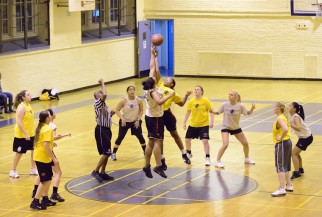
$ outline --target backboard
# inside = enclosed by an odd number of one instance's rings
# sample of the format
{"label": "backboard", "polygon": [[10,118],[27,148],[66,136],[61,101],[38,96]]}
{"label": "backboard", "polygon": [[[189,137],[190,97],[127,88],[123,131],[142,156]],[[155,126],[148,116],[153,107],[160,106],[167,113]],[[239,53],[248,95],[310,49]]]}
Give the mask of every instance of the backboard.
{"label": "backboard", "polygon": [[290,0],[290,4],[291,14],[293,16],[322,16],[322,0]]}
{"label": "backboard", "polygon": [[68,4],[69,12],[82,11],[95,10],[95,0],[68,0]]}

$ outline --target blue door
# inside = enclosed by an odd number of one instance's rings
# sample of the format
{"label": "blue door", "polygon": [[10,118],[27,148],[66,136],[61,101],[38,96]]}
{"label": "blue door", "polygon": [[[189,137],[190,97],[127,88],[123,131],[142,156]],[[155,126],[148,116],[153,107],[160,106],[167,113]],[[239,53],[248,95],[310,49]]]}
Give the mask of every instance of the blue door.
{"label": "blue door", "polygon": [[149,74],[149,70],[150,64],[149,66],[151,55],[151,36],[150,25],[150,21],[139,21],[138,24],[138,72],[139,70],[138,75],[139,78],[148,76]]}
{"label": "blue door", "polygon": [[173,20],[150,20],[151,22],[151,35],[156,34],[161,34],[164,38],[164,43],[160,46],[158,47],[159,53],[158,59],[159,61],[159,65],[161,76],[172,77],[174,76],[174,41]]}

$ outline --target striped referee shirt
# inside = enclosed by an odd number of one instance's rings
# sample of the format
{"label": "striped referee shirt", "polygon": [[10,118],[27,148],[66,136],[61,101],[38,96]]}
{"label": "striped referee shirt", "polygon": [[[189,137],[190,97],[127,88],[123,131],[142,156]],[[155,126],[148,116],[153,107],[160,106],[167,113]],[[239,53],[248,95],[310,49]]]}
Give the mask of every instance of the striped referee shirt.
{"label": "striped referee shirt", "polygon": [[94,107],[96,115],[96,119],[97,125],[109,128],[111,127],[111,113],[109,108],[106,104],[105,101],[102,101],[101,98],[94,100]]}

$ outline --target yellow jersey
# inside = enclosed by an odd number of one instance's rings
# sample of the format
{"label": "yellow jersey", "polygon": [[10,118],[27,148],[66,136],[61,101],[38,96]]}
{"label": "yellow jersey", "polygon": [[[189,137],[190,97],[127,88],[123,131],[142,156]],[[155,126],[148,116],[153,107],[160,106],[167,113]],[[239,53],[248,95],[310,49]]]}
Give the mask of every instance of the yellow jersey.
{"label": "yellow jersey", "polygon": [[[183,102],[180,96],[176,93],[175,94],[175,95],[171,97],[165,102],[164,102],[163,106],[163,110],[165,111],[169,109],[170,109],[171,105],[172,102],[177,103]],[[163,96],[166,96],[173,92],[174,90],[165,86],[164,87],[164,83],[162,79],[160,79],[157,84],[156,86],[163,91]]]}
{"label": "yellow jersey", "polygon": [[46,124],[44,124],[40,131],[38,140],[34,147],[34,152],[33,159],[36,161],[46,163],[50,163],[52,160],[45,150],[44,142],[49,142],[50,148],[52,151],[53,149],[53,144],[54,138],[52,129]]}
{"label": "yellow jersey", "polygon": [[207,98],[203,97],[202,98],[198,100],[195,98],[191,99],[188,103],[187,106],[187,110],[191,112],[191,117],[189,126],[194,127],[200,127],[209,126],[209,110],[213,109],[212,108],[212,106],[210,102]]}
{"label": "yellow jersey", "polygon": [[[22,124],[29,136],[32,137],[35,135],[34,128],[34,114],[30,104],[28,102],[27,106],[24,102],[21,102],[18,107],[18,108],[22,106],[24,107],[25,111],[22,121]],[[15,137],[18,138],[25,138],[25,137],[17,123],[15,126]],[[16,121],[18,118],[18,114],[16,114]]]}
{"label": "yellow jersey", "polygon": [[281,126],[278,130],[277,127],[277,123],[278,119],[283,119],[287,125],[288,129],[287,135],[284,137],[282,141],[284,141],[290,139],[291,132],[291,128],[289,120],[286,118],[284,114],[279,114],[281,115],[278,115],[276,120],[273,125],[272,129],[273,135],[273,140],[274,144],[278,143],[279,141],[276,140],[276,136],[278,135],[281,136],[283,131],[282,127]]}

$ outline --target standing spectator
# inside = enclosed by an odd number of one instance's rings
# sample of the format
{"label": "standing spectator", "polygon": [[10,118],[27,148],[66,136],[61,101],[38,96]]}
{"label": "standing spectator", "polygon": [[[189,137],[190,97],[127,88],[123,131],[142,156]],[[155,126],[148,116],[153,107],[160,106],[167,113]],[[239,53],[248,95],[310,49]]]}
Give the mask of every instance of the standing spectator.
{"label": "standing spectator", "polygon": [[291,166],[292,144],[290,137],[291,127],[289,121],[287,117],[287,112],[284,103],[280,102],[275,102],[273,111],[277,116],[277,118],[273,125],[272,131],[273,133],[273,141],[275,145],[275,164],[278,176],[279,182],[279,186],[278,190],[270,194],[274,197],[284,196],[286,195],[286,191],[293,192],[293,186],[290,178],[289,171],[291,171]]}
{"label": "standing spectator", "polygon": [[28,149],[31,150],[31,168],[29,172],[30,175],[38,175],[38,171],[37,171],[35,163],[33,159],[34,141],[34,114],[32,108],[30,104],[31,100],[31,96],[28,90],[24,90],[17,94],[15,98],[14,105],[17,109],[16,118],[15,135],[13,143],[13,151],[16,152],[13,159],[12,169],[10,171],[9,176],[13,178],[19,178],[19,175],[16,169],[20,159],[22,155],[26,153]]}
{"label": "standing spectator", "polygon": [[95,129],[95,137],[97,145],[98,152],[101,156],[99,161],[95,169],[91,174],[97,181],[101,182],[104,180],[112,180],[115,178],[108,175],[105,170],[106,170],[107,161],[111,154],[111,137],[112,139],[111,125],[112,121],[111,120],[112,115],[110,110],[108,106],[107,106],[105,102],[107,95],[106,88],[103,79],[99,79],[99,83],[101,86],[101,90],[95,91],[94,94],[95,101],[94,102],[94,107],[96,115],[96,119],[97,125]]}
{"label": "standing spectator", "polygon": [[221,159],[229,144],[229,134],[235,136],[236,138],[243,146],[244,155],[246,164],[256,164],[249,156],[249,145],[247,139],[239,125],[241,114],[246,115],[251,115],[256,107],[253,103],[250,110],[247,110],[245,106],[241,102],[241,98],[239,94],[235,91],[231,91],[229,94],[229,100],[221,105],[217,112],[213,113],[217,115],[223,113],[223,122],[221,131],[222,137],[222,145],[218,152],[215,166],[219,168],[225,168],[224,164],[222,164]]}
{"label": "standing spectator", "polygon": [[297,102],[293,102],[289,104],[289,114],[291,115],[290,124],[292,128],[293,128],[295,133],[298,137],[298,141],[296,145],[292,150],[292,158],[294,169],[294,171],[291,177],[291,180],[293,180],[300,177],[304,172],[301,155],[300,156],[301,151],[306,151],[307,147],[313,142],[313,138],[311,130],[307,126],[304,121],[305,120],[305,116],[303,106],[297,103]]}
{"label": "standing spectator", "polygon": [[[131,129],[131,135],[135,135],[138,139],[141,145],[143,151],[145,156],[146,142],[142,134],[142,129],[141,125],[142,123],[141,119],[143,112],[143,104],[141,99],[135,95],[135,87],[130,85],[127,89],[127,96],[122,98],[118,104],[115,110],[116,115],[120,118],[119,123],[119,131],[118,138],[116,139],[111,158],[114,162],[116,159],[116,153],[118,149],[128,130]],[[120,113],[122,109],[122,114]]]}
{"label": "standing spectator", "polygon": [[[0,71],[0,101],[1,101],[0,105],[2,104],[4,108],[5,113],[13,113],[15,112],[12,107],[13,105],[13,97],[12,93],[8,92],[3,92],[1,84],[1,80],[2,76]],[[0,109],[0,114],[2,114],[2,109]]]}
{"label": "standing spectator", "polygon": [[[36,163],[39,173],[40,183],[33,200],[31,204],[30,203],[30,208],[40,210],[46,209],[48,205],[49,206],[55,206],[56,202],[51,201],[48,197],[48,193],[53,174],[52,167],[55,163],[56,164],[60,163],[53,153],[54,139],[53,132],[49,125],[51,121],[51,117],[49,112],[46,110],[39,113],[39,121],[38,125],[36,129],[35,138],[35,148],[34,159]],[[39,202],[41,195],[43,198],[41,204]]]}
{"label": "standing spectator", "polygon": [[[204,92],[203,87],[197,84],[194,91],[195,97],[188,101],[187,110],[184,119],[183,123],[183,127],[186,131],[186,123],[191,113],[191,117],[190,121],[189,126],[186,133],[185,140],[186,148],[190,158],[192,157],[191,148],[191,140],[197,138],[203,141],[202,142],[204,147],[205,157],[205,166],[210,166],[210,153],[209,138],[210,140],[209,133],[209,128],[213,128],[214,117],[212,107],[210,102],[207,98],[203,96]],[[210,123],[209,120],[209,112],[210,114]]]}

